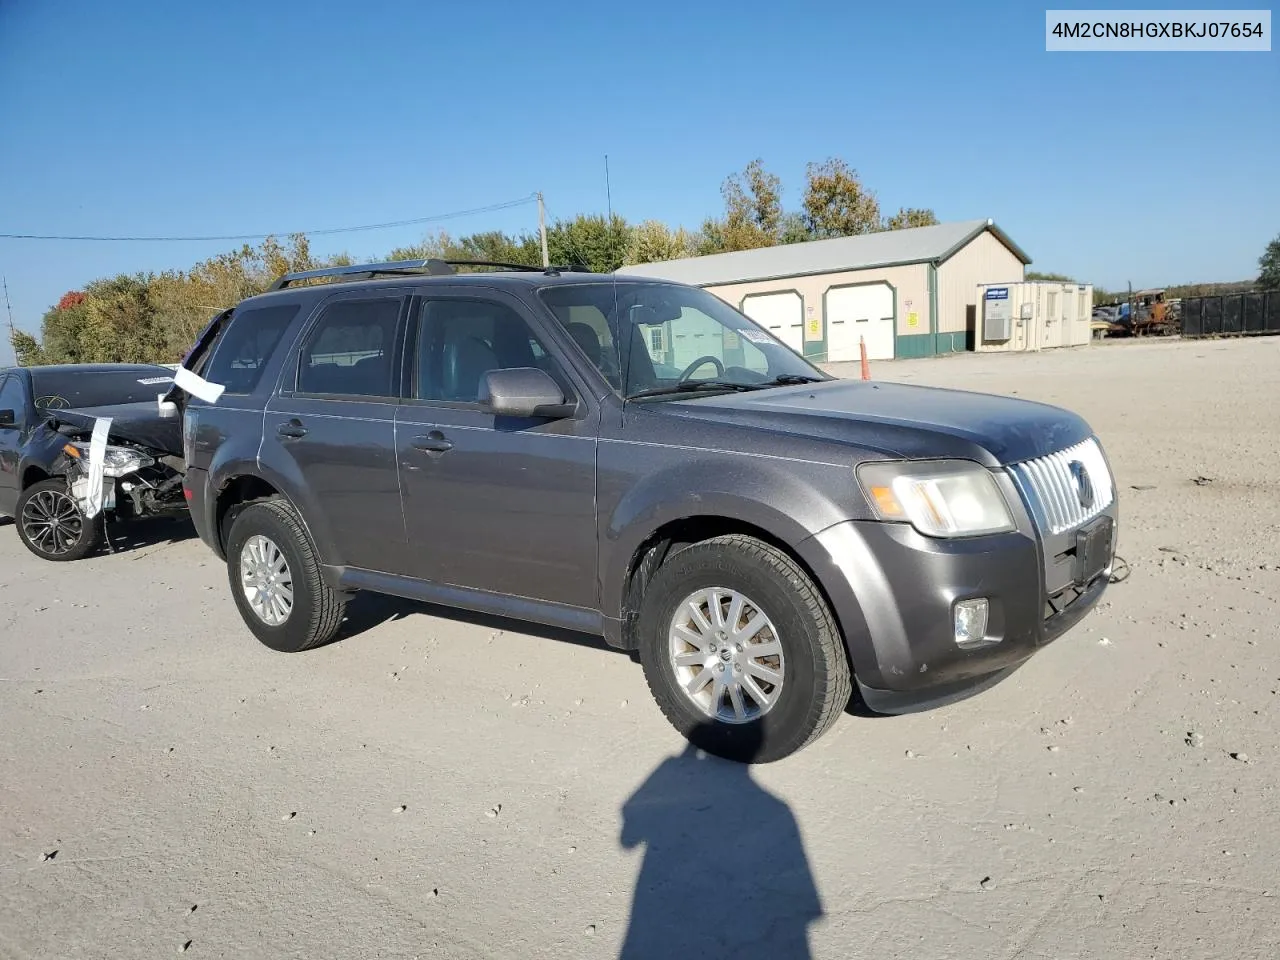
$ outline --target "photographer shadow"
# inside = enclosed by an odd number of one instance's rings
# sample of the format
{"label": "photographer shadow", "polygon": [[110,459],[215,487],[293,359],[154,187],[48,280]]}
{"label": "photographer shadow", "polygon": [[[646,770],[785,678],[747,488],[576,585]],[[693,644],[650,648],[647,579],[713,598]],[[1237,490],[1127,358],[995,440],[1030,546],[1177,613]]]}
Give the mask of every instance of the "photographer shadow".
{"label": "photographer shadow", "polygon": [[[619,956],[624,960],[670,960],[695,956],[800,960],[811,956],[807,928],[824,914],[798,826],[788,806],[753,780],[750,766],[710,756],[692,745],[661,763],[623,805],[620,843],[625,850],[645,845],[644,859],[636,885],[628,930]],[[751,757],[759,748],[758,731],[746,727],[739,733],[757,738]]]}

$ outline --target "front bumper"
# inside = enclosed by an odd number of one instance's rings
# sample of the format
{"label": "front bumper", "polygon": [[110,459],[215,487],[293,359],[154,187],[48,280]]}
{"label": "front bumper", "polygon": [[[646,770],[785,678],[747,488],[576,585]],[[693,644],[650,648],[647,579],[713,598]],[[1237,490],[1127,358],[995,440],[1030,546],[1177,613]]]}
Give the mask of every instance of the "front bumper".
{"label": "front bumper", "polygon": [[[1038,650],[1070,630],[1097,605],[1109,584],[1115,537],[1103,571],[1087,583],[1065,587],[1047,573],[1070,563],[1070,557],[1057,553],[1046,561],[1044,544],[1028,522],[1012,533],[955,540],[928,539],[906,524],[850,521],[833,526],[804,542],[802,553],[821,581],[839,622],[864,701],[873,712],[898,713],[931,708],[975,694],[1008,675]],[[980,644],[961,648],[954,637],[954,602],[984,596],[989,604],[987,634]],[[1118,518],[1115,504],[1105,512],[1114,525]]]}

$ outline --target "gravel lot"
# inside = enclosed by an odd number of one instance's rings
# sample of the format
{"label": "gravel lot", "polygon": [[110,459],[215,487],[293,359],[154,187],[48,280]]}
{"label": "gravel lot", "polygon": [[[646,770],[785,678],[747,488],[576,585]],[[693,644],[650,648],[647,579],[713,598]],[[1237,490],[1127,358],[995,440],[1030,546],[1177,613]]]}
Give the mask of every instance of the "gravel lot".
{"label": "gravel lot", "polygon": [[1091,419],[1113,458],[1122,498],[1120,551],[1132,572],[1101,609],[1004,683],[960,705],[899,719],[845,716],[826,738],[789,760],[753,770],[690,754],[652,704],[637,664],[595,642],[390,600],[359,598],[342,641],[303,655],[273,654],[250,637],[230,601],[223,566],[180,525],[150,525],[118,553],[70,565],[43,564],[24,551],[10,525],[0,535],[0,956],[7,958],[255,957],[306,958],[720,956],[719,935],[755,937],[760,956],[821,958],[1276,957],[1280,952],[1280,832],[1276,825],[1280,704],[1280,338],[1243,342],[1126,342],[1031,356],[972,356],[873,365],[873,377],[1001,392],[1068,405]]}

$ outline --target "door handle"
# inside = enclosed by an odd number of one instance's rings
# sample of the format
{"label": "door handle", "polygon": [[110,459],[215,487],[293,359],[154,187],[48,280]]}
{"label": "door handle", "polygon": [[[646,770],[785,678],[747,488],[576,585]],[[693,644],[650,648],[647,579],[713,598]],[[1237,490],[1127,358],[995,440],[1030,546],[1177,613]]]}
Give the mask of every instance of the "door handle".
{"label": "door handle", "polygon": [[277,435],[283,439],[296,439],[304,437],[307,431],[300,421],[295,418],[280,425],[277,430]]}
{"label": "door handle", "polygon": [[425,436],[415,437],[412,442],[412,448],[431,453],[443,453],[452,449],[453,443],[449,440],[439,431],[433,431]]}

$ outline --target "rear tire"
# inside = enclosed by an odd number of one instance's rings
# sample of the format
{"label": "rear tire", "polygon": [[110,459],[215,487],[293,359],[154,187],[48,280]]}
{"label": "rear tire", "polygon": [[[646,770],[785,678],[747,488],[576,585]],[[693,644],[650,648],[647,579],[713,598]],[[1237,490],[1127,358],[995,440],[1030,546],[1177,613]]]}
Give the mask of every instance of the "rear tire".
{"label": "rear tire", "polygon": [[51,478],[34,484],[24,490],[19,498],[14,519],[21,541],[28,550],[42,559],[55,562],[68,562],[83,559],[98,549],[104,541],[104,516],[101,512],[91,520],[86,518],[68,489],[64,478]]}
{"label": "rear tire", "polygon": [[822,595],[802,568],[783,551],[752,537],[729,534],[680,549],[657,569],[643,597],[637,626],[640,658],[650,690],[665,716],[686,739],[707,752],[739,762],[769,763],[795,753],[828,731],[851,699],[851,674],[836,623]]}
{"label": "rear tire", "polygon": [[345,603],[323,580],[316,550],[292,506],[278,497],[252,503],[238,512],[230,528],[226,546],[227,570],[233,598],[247,626],[260,642],[277,652],[300,652],[332,641],[342,622]]}

